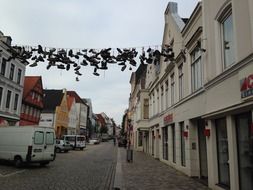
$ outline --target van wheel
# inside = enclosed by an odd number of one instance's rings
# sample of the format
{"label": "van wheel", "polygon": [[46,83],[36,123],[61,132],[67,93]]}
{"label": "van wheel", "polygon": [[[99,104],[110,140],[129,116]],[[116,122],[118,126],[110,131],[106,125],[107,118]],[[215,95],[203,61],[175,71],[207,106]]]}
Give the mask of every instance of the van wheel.
{"label": "van wheel", "polygon": [[83,148],[83,147],[79,149],[81,150],[85,149]]}
{"label": "van wheel", "polygon": [[60,148],[56,148],[56,153],[60,153],[61,152]]}
{"label": "van wheel", "polygon": [[20,168],[21,167],[23,163],[21,157],[20,156],[16,156],[14,159],[14,163],[15,167]]}

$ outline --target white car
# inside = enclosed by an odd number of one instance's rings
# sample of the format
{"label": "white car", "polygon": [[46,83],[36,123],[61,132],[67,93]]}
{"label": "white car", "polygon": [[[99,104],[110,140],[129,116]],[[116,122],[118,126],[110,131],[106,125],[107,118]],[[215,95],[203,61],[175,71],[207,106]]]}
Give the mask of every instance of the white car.
{"label": "white car", "polygon": [[99,144],[100,142],[101,141],[97,138],[93,138],[89,140],[89,144]]}

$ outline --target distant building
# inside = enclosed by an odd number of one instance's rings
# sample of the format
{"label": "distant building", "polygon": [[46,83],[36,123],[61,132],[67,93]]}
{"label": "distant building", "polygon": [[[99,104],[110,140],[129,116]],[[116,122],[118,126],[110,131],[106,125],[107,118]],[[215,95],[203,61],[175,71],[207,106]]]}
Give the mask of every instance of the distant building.
{"label": "distant building", "polygon": [[41,119],[39,125],[44,126],[48,126],[54,128],[56,132],[56,137],[59,138],[66,134],[67,134],[67,129],[69,121],[68,117],[67,94],[65,89],[61,90],[45,90],[43,91],[44,95],[43,104],[44,104],[44,108],[41,114]]}
{"label": "distant building", "polygon": [[11,46],[11,42],[12,40],[10,36],[4,36],[2,32],[0,32],[0,126],[17,125],[20,118],[21,105],[22,101],[23,89],[25,69],[27,62],[23,63],[18,59],[11,59],[12,55],[9,51],[15,51]]}
{"label": "distant building", "polygon": [[67,130],[67,134],[71,135],[76,134],[77,121],[77,117],[78,118],[76,105],[75,98],[70,96],[67,96],[68,112],[69,121]]}
{"label": "distant building", "polygon": [[19,121],[20,126],[29,125],[37,125],[39,124],[41,111],[43,110],[43,91],[42,80],[41,76],[25,76],[24,85],[23,96],[21,112],[20,119],[20,123]]}
{"label": "distant building", "polygon": [[77,121],[76,134],[79,134],[87,136],[87,122],[88,110],[88,106],[85,101],[82,100],[78,94],[74,91],[67,91],[67,95],[68,95],[75,98],[77,114]]}

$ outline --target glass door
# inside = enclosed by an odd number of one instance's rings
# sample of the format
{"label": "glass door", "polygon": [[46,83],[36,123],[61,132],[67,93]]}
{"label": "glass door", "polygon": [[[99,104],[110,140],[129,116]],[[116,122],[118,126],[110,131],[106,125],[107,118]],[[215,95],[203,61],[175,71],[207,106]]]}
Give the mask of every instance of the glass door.
{"label": "glass door", "polygon": [[239,170],[240,188],[242,190],[252,190],[253,188],[253,138],[251,124],[252,126],[252,119],[251,112],[250,112],[242,114],[236,116],[236,122],[237,136],[238,156]]}

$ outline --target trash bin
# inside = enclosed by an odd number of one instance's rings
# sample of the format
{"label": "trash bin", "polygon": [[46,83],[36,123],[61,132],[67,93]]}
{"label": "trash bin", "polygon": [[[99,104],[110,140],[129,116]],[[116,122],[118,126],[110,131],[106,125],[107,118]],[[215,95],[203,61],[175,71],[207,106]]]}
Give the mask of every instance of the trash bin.
{"label": "trash bin", "polygon": [[133,162],[133,150],[131,149],[127,149],[127,162]]}

